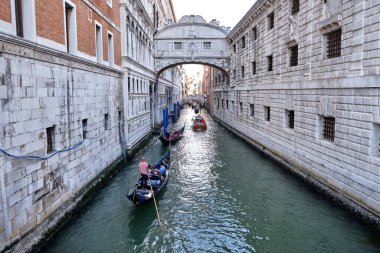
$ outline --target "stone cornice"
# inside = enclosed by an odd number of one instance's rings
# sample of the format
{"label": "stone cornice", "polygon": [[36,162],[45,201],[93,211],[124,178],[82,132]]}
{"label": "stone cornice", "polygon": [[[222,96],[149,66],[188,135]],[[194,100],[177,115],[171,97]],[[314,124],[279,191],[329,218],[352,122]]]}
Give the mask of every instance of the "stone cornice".
{"label": "stone cornice", "polygon": [[240,33],[243,32],[257,20],[259,19],[266,10],[276,2],[276,0],[257,0],[256,2],[251,8],[231,31],[228,35],[229,39],[235,40],[238,38]]}
{"label": "stone cornice", "polygon": [[[114,68],[85,59],[74,55],[51,48],[17,37],[10,35],[0,33],[0,52],[3,53],[20,56],[26,58],[33,59],[38,61],[42,61],[73,68],[86,70],[99,73],[99,70],[110,72],[113,72],[115,76],[120,76],[123,72]],[[14,46],[23,47],[24,49],[15,48],[11,47]]]}

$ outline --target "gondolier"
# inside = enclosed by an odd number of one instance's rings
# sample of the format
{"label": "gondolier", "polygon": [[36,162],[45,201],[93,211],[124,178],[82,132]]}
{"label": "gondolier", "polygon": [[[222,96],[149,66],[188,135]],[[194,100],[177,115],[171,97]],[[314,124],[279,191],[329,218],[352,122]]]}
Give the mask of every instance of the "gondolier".
{"label": "gondolier", "polygon": [[141,187],[144,189],[148,188],[147,187],[147,182],[150,171],[149,173],[149,165],[146,161],[144,156],[139,164],[139,168],[138,168],[141,175]]}

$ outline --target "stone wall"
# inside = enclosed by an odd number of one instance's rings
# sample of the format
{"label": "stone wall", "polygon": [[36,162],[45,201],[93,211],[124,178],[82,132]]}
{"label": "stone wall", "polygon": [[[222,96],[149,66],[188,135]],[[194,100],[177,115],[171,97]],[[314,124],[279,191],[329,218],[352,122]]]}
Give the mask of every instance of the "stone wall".
{"label": "stone wall", "polygon": [[[375,1],[325,1],[314,0],[301,3],[299,12],[291,15],[292,1],[267,1],[261,0],[256,3],[230,34],[232,51],[231,70],[230,82],[222,82],[218,76],[220,72],[215,73],[213,109],[214,116],[293,166],[347,197],[379,216],[380,212],[380,151],[380,136],[379,132],[380,120],[380,54],[379,26],[380,22],[379,4]],[[327,57],[327,33],[342,28],[341,45],[341,56],[334,58]],[[324,137],[324,119],[329,117],[335,118],[335,136],[332,141]],[[298,64],[290,67],[290,48],[298,44]],[[268,16],[274,11],[274,28],[269,29]],[[289,127],[289,114],[294,110],[294,128]],[[268,71],[268,56],[273,56],[273,71]],[[253,33],[256,26],[258,38],[254,39]],[[256,62],[256,74],[253,70],[252,62]]]}
{"label": "stone wall", "polygon": [[[74,146],[72,150],[59,153],[47,159],[30,159],[14,158],[0,153],[1,170],[0,175],[0,250],[28,233],[50,218],[67,202],[74,201],[80,192],[108,166],[121,156],[119,137],[118,118],[123,119],[123,104],[120,75],[118,71],[104,66],[12,37],[0,34],[0,147],[11,154],[19,156],[36,156],[43,157]],[[52,150],[48,150],[48,132],[47,128],[51,128]]]}

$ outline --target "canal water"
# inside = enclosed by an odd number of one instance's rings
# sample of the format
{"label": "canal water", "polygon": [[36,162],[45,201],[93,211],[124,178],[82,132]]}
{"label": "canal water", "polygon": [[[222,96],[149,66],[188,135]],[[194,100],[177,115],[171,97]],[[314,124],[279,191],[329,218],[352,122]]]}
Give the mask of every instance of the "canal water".
{"label": "canal water", "polygon": [[216,123],[206,114],[209,129],[205,132],[193,132],[190,126],[193,113],[190,109],[184,109],[178,127],[186,122],[185,137],[172,147],[172,171],[168,185],[157,199],[160,214],[164,228],[160,229],[153,202],[140,206],[134,206],[126,199],[126,193],[134,184],[138,177],[137,165],[143,154],[151,164],[167,151],[156,137],[149,142],[117,175],[110,179],[106,187],[83,209],[79,215],[62,229],[41,251],[46,253],[61,252],[188,252],[291,252],[346,252],[360,253],[367,252],[380,252],[379,233],[355,220],[352,216],[319,195],[271,160],[259,154],[244,142]]}

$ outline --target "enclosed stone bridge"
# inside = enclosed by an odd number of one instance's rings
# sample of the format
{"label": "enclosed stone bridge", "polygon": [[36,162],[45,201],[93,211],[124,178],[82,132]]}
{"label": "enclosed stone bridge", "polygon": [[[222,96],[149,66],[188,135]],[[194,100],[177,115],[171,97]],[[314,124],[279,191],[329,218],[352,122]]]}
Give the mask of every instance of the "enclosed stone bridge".
{"label": "enclosed stone bridge", "polygon": [[208,24],[203,17],[191,15],[182,17],[177,23],[168,25],[157,31],[154,37],[155,49],[155,69],[157,76],[167,69],[177,65],[188,64],[200,64],[214,67],[224,72],[227,77],[229,75],[230,61],[230,51],[227,36],[230,30],[221,25],[214,19]]}

